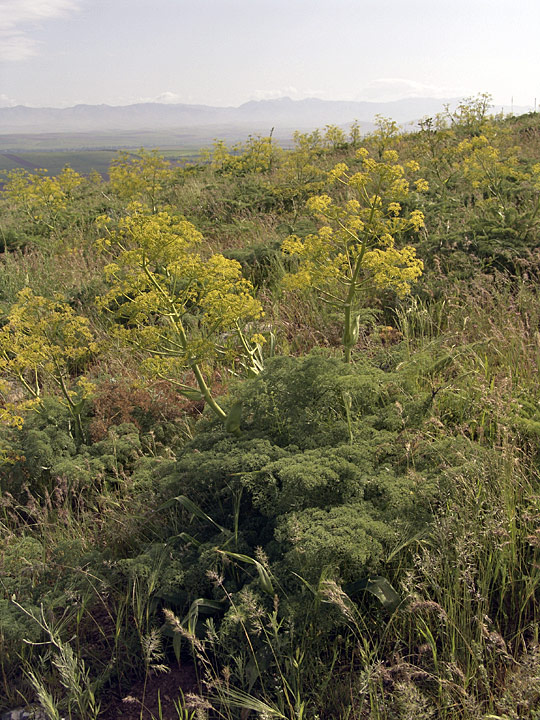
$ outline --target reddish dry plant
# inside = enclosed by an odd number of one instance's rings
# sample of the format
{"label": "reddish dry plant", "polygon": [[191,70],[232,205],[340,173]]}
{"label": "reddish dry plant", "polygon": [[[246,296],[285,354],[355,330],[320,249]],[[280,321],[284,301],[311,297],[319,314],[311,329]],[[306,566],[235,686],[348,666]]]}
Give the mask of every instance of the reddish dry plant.
{"label": "reddish dry plant", "polygon": [[93,441],[98,441],[106,437],[109,427],[126,423],[133,423],[139,430],[143,430],[157,421],[168,422],[177,422],[187,415],[199,414],[202,410],[202,403],[192,402],[177,392],[172,384],[166,381],[160,381],[153,384],[151,388],[142,388],[127,380],[116,381],[111,380],[101,383],[92,403],[93,418],[90,424],[90,434]]}

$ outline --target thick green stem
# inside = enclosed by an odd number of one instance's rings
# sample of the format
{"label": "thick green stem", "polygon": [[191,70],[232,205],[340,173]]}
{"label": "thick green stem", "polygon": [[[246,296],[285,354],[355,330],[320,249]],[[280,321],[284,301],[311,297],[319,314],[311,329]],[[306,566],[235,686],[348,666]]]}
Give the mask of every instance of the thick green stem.
{"label": "thick green stem", "polygon": [[367,241],[367,237],[365,237],[359,254],[357,258],[354,270],[351,278],[350,285],[345,304],[344,333],[344,361],[349,364],[351,361],[351,351],[355,344],[355,329],[356,319],[353,312],[354,302],[357,289],[357,282],[366,248]]}
{"label": "thick green stem", "polygon": [[[375,200],[371,205],[369,219],[364,227],[362,245],[353,270],[345,303],[344,334],[343,338],[344,346],[344,359],[346,363],[350,364],[352,349],[356,343],[356,318],[353,311],[355,297],[357,292],[357,283],[363,260],[367,247],[368,240],[374,217],[375,211]],[[382,183],[382,177],[379,178],[375,192],[375,198],[378,197]],[[344,228],[351,234],[347,228]]]}
{"label": "thick green stem", "polygon": [[[353,312],[354,302],[357,291],[357,283],[366,249],[374,217],[376,205],[375,200],[371,203],[370,214],[367,222],[364,227],[362,244],[351,278],[349,289],[345,303],[344,336],[344,361],[349,364],[351,361],[351,353],[352,349],[356,343],[356,319]],[[375,192],[374,197],[377,198],[380,192],[383,178],[379,176],[379,178]]]}
{"label": "thick green stem", "polygon": [[[16,375],[17,378],[25,388],[35,399],[39,399],[40,395],[39,386],[37,382],[37,377],[36,378],[36,386],[35,390],[29,383],[27,383],[22,374],[19,371]],[[37,371],[35,375],[37,376]]]}
{"label": "thick green stem", "polygon": [[[200,367],[196,360],[192,358],[188,358],[188,363],[196,378],[201,394],[206,402],[217,417],[222,420],[226,420],[227,414],[215,400],[212,395],[203,375]],[[188,341],[183,324],[175,308],[172,308],[174,315],[171,316],[171,320],[180,339],[180,343],[185,351],[188,347]]]}
{"label": "thick green stem", "polygon": [[71,398],[61,371],[60,366],[56,357],[54,357],[54,361],[57,371],[57,375],[56,379],[60,387],[68,405],[70,411],[76,423],[79,436],[81,441],[85,442],[86,439],[82,423],[81,412],[76,409],[76,407]]}
{"label": "thick green stem", "polygon": [[197,363],[190,363],[190,366],[195,375],[200,390],[206,402],[210,407],[216,416],[221,420],[225,420],[227,416],[226,412],[221,407],[213,398],[200,369]]}
{"label": "thick green stem", "polygon": [[[180,340],[180,343],[184,351],[188,351],[188,342],[186,333],[180,316],[177,309],[168,294],[157,281],[154,276],[148,269],[146,263],[143,263],[143,269],[150,281],[166,301],[170,309],[170,319]],[[228,415],[215,400],[212,395],[199,366],[197,362],[194,358],[188,357],[188,364],[194,374],[202,396],[213,412],[219,419],[224,421]]]}

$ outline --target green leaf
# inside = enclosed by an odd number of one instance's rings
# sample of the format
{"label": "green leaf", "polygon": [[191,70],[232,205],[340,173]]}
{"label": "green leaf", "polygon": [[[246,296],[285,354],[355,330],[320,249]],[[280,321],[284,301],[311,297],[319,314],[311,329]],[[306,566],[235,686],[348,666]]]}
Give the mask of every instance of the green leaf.
{"label": "green leaf", "polygon": [[184,495],[173,498],[174,500],[180,504],[189,512],[193,515],[214,525],[218,529],[226,535],[230,535],[231,531],[219,525],[197,505]]}
{"label": "green leaf", "polygon": [[349,584],[343,588],[348,595],[356,594],[362,591],[366,591],[374,595],[388,612],[393,612],[397,609],[401,602],[401,598],[386,578],[379,576],[373,576]]}
{"label": "green leaf", "polygon": [[216,601],[204,598],[198,598],[192,602],[186,615],[182,621],[182,625],[195,635],[196,633],[198,620],[201,613],[211,615],[220,610],[223,610],[223,606],[221,602]]}
{"label": "green leaf", "polygon": [[178,391],[188,399],[195,402],[199,402],[204,398],[201,392],[195,389],[181,389]]}
{"label": "green leaf", "polygon": [[173,649],[177,662],[180,663],[181,655],[182,643],[182,639],[180,633],[174,631],[172,638]]}
{"label": "green leaf", "polygon": [[318,594],[318,590],[314,586],[309,583],[301,576],[297,573],[293,571],[292,570],[292,575],[293,575],[298,578],[309,591],[310,591],[316,598]]}
{"label": "green leaf", "polygon": [[235,560],[255,566],[257,570],[261,587],[265,592],[273,596],[274,594],[274,590],[269,571],[258,561],[246,555],[222,550],[216,550],[220,553]]}
{"label": "green leaf", "polygon": [[234,433],[236,434],[240,431],[240,427],[242,416],[242,401],[238,401],[233,404],[228,413],[224,423],[225,430],[230,433]]}
{"label": "green leaf", "polygon": [[225,687],[220,690],[225,696],[227,705],[234,707],[251,710],[256,712],[263,716],[275,717],[283,720],[287,720],[286,716],[282,714],[280,710],[273,706],[269,705],[263,701],[241,690],[230,687]]}
{"label": "green leaf", "polygon": [[201,542],[194,537],[185,532],[181,532],[177,537],[183,540],[184,542],[193,544],[197,546],[201,546]]}

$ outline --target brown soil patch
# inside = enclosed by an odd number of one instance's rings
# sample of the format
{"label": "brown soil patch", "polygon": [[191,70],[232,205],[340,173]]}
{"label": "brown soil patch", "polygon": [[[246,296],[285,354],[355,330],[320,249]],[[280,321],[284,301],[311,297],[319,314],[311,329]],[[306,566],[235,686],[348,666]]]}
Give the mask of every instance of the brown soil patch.
{"label": "brown soil patch", "polygon": [[[148,678],[145,692],[144,687],[144,681],[140,681],[133,685],[123,698],[115,697],[110,697],[102,699],[102,709],[98,717],[103,720],[146,720],[178,720],[179,716],[173,703],[184,694],[196,692],[197,688],[197,679],[194,666],[186,665]],[[161,703],[161,716],[158,710]]]}

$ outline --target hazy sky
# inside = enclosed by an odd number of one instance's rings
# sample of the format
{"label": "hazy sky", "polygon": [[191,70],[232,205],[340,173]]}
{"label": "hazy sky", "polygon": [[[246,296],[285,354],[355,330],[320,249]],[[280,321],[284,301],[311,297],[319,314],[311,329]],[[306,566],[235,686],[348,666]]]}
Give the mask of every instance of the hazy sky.
{"label": "hazy sky", "polygon": [[249,100],[289,96],[293,98],[318,97],[323,99],[390,100],[416,95],[454,98],[489,91],[497,104],[533,105],[536,96],[540,102],[540,0],[0,0],[0,105],[66,106],[81,103],[126,104],[143,101],[180,102],[235,106]]}

